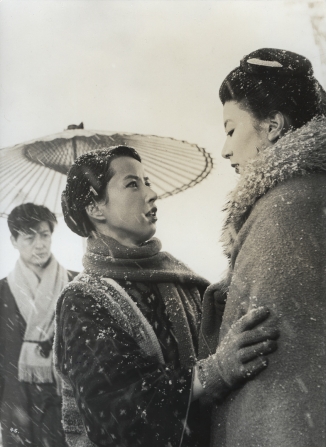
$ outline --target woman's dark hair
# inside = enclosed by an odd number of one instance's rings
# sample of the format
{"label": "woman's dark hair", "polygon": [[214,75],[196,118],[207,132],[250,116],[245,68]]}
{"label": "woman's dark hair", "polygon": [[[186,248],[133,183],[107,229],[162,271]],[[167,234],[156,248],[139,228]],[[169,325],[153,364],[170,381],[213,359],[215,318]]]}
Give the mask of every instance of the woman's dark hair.
{"label": "woman's dark hair", "polygon": [[283,50],[265,48],[254,51],[242,59],[239,67],[235,68],[225,79],[220,87],[219,96],[223,105],[229,101],[235,101],[260,121],[269,117],[272,112],[281,112],[289,118],[292,128],[299,128],[314,117],[325,113],[325,92],[313,75],[313,69],[309,60],[303,56],[295,53]]}
{"label": "woman's dark hair", "polygon": [[9,215],[7,223],[10,231],[13,237],[17,239],[18,235],[22,233],[30,234],[42,222],[48,222],[50,229],[51,233],[53,232],[54,226],[57,222],[55,215],[46,207],[41,205],[37,205],[33,203],[28,203],[17,206],[13,209]]}
{"label": "woman's dark hair", "polygon": [[105,196],[106,186],[114,174],[111,164],[114,159],[121,157],[132,157],[141,163],[141,159],[136,150],[130,147],[121,145],[111,148],[107,148],[89,152],[82,155],[75,160],[68,173],[66,187],[62,195],[62,199],[61,203],[65,221],[69,228],[78,235],[84,237],[88,237],[95,229],[87,214],[85,209],[93,200],[97,201],[102,200]]}

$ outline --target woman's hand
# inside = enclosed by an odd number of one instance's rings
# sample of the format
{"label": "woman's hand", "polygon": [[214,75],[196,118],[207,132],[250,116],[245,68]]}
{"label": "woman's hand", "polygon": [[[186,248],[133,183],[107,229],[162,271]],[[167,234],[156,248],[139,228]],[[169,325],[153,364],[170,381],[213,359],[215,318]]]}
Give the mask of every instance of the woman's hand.
{"label": "woman's hand", "polygon": [[204,391],[212,397],[219,398],[223,397],[225,394],[245,381],[251,379],[267,367],[268,362],[265,356],[275,351],[277,347],[276,340],[280,334],[277,329],[267,324],[261,324],[268,318],[270,313],[268,309],[263,307],[259,307],[250,310],[242,317],[232,325],[226,336],[219,345],[215,353],[207,358],[198,362],[196,368],[193,397],[198,398]]}

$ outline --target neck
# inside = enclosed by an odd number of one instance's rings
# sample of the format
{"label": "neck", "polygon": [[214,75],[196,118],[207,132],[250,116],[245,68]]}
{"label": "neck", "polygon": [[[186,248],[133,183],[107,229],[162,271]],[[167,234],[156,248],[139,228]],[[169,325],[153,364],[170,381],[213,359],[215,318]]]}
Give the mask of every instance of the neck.
{"label": "neck", "polygon": [[142,246],[142,244],[147,241],[136,242],[130,237],[118,234],[117,234],[109,229],[105,226],[102,227],[97,229],[96,234],[107,236],[114,239],[122,245],[126,247],[133,248]]}

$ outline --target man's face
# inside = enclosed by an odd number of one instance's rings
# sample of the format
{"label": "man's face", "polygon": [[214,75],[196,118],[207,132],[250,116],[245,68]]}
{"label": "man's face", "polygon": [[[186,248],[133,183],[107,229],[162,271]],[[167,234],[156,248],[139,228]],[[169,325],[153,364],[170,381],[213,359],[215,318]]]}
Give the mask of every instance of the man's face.
{"label": "man's face", "polygon": [[43,267],[49,259],[51,255],[51,245],[52,233],[48,222],[42,221],[34,228],[27,233],[20,233],[16,239],[11,235],[11,240],[13,245],[19,252],[21,258],[26,265],[31,268],[34,267]]}

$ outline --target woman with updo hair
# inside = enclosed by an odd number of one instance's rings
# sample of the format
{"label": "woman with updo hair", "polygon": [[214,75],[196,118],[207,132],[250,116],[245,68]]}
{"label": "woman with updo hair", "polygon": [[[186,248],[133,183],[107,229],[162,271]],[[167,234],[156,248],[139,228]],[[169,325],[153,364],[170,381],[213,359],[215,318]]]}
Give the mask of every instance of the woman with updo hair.
{"label": "woman with updo hair", "polygon": [[[313,75],[311,63],[303,56],[287,51],[275,49],[259,49],[244,57],[236,68],[224,80],[220,89],[220,98],[224,108],[224,125],[227,138],[221,154],[241,176],[229,197],[223,234],[224,249],[229,261],[229,270],[219,294],[204,297],[202,334],[208,342],[202,346],[202,357],[215,350],[217,343],[222,343],[230,327],[245,312],[256,306],[267,306],[271,311],[271,319],[281,334],[278,350],[272,357],[270,366],[253,381],[248,382],[223,401],[213,403],[211,447],[320,447],[326,445],[325,425],[326,369],[326,326],[325,322],[326,306],[326,141],[325,92]],[[207,310],[226,301],[221,327]]]}
{"label": "woman with updo hair", "polygon": [[235,388],[264,370],[267,364],[265,355],[275,350],[278,331],[267,324],[269,312],[265,307],[253,308],[233,325],[221,346],[216,347],[212,356],[197,361],[198,339],[201,310],[201,297],[209,283],[168,253],[161,251],[160,241],[154,237],[157,218],[156,196],[144,172],[139,155],[132,147],[120,146],[88,153],[78,158],[68,173],[67,185],[62,197],[62,203],[65,221],[71,230],[87,239],[87,250],[83,259],[84,271],[66,287],[58,301],[56,312],[56,331],[54,349],[56,367],[63,380],[63,424],[69,446],[160,447],[205,447],[199,435],[199,397],[209,394],[221,399]]}

